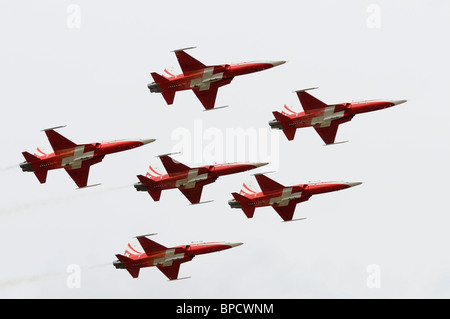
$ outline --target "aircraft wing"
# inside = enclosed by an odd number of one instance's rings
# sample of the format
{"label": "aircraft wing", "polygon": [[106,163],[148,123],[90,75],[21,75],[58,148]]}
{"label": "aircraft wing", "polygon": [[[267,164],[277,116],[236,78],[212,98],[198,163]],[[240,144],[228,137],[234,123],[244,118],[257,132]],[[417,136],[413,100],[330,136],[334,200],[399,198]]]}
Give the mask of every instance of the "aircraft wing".
{"label": "aircraft wing", "polygon": [[303,202],[309,200],[310,196],[306,196],[308,197],[303,197],[299,200],[295,201],[293,200],[289,201],[289,204],[285,206],[273,205],[272,206],[284,221],[288,221],[292,220],[295,210],[297,204],[301,202]]}
{"label": "aircraft wing", "polygon": [[313,126],[316,131],[320,136],[325,143],[326,144],[333,144],[335,141],[335,139],[339,125],[345,122],[349,121],[354,117],[352,116],[332,121],[331,125],[327,127],[319,127]]}
{"label": "aircraft wing", "polygon": [[255,177],[263,193],[269,193],[276,190],[280,190],[285,188],[286,187],[282,185],[262,174],[256,174]]}
{"label": "aircraft wing", "polygon": [[176,50],[174,51],[180,66],[184,75],[203,69],[208,68],[204,64],[194,58],[185,52],[186,49],[182,49],[180,50]]}
{"label": "aircraft wing", "polygon": [[170,280],[174,280],[178,279],[178,276],[181,263],[188,262],[186,261],[190,261],[194,258],[193,257],[189,257],[181,261],[177,260],[175,261],[169,266],[158,265],[157,268]]}
{"label": "aircraft wing", "polygon": [[205,109],[208,110],[213,109],[215,105],[215,102],[219,86],[220,87],[229,84],[232,80],[234,78],[230,78],[225,80],[210,83],[210,85],[208,89],[202,89],[202,87],[199,87],[193,88],[193,91],[202,104]]}
{"label": "aircraft wing", "polygon": [[288,205],[284,206],[272,205],[274,206],[272,206],[284,221],[287,221],[292,220],[294,213],[296,205],[297,204],[292,201],[290,201]]}
{"label": "aircraft wing", "polygon": [[53,129],[47,129],[45,130],[44,130],[51,145],[56,155],[67,149],[76,147],[77,145],[57,132]]}
{"label": "aircraft wing", "polygon": [[300,90],[296,92],[299,99],[306,114],[310,113],[318,109],[327,107],[328,105],[314,97],[308,93],[304,90]]}
{"label": "aircraft wing", "polygon": [[96,158],[92,160],[87,160],[83,161],[80,168],[72,169],[70,167],[65,167],[66,172],[67,172],[77,185],[79,188],[86,187],[88,179],[90,166],[102,161],[104,157],[104,155]]}
{"label": "aircraft wing", "polygon": [[146,254],[150,254],[157,251],[163,251],[167,249],[166,247],[162,245],[151,240],[144,236],[138,236],[136,237]]}
{"label": "aircraft wing", "polygon": [[197,183],[197,185],[193,188],[180,187],[179,189],[183,194],[191,203],[192,204],[196,204],[200,202],[202,192],[204,184]]}
{"label": "aircraft wing", "polygon": [[185,172],[189,171],[191,168],[186,165],[179,162],[175,160],[168,155],[162,155],[164,156],[160,156],[160,158],[166,170],[169,175],[173,175],[178,173]]}

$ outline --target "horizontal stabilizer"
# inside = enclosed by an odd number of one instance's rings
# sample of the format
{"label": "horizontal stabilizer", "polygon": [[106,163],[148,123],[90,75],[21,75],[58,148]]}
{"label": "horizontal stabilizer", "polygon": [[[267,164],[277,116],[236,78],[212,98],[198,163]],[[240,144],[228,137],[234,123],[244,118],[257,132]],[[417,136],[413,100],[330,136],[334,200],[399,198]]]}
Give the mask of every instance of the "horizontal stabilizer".
{"label": "horizontal stabilizer", "polygon": [[39,170],[34,172],[35,175],[38,179],[41,184],[45,183],[46,181],[48,170]]}
{"label": "horizontal stabilizer", "polygon": [[248,218],[252,218],[254,214],[255,208],[254,206],[250,206],[248,203],[251,201],[248,198],[240,194],[236,193],[232,193],[232,195],[235,199],[237,201],[241,204],[242,208],[243,211]]}
{"label": "horizontal stabilizer", "polygon": [[[276,120],[280,123],[281,123],[281,128],[283,131],[288,140],[293,140],[296,132],[296,127],[291,123],[292,121],[289,117],[279,112],[275,111],[273,112],[272,112]],[[272,126],[271,122],[268,123]],[[278,126],[275,128],[279,128]]]}
{"label": "horizontal stabilizer", "polygon": [[158,187],[158,183],[142,175],[138,175],[137,177],[142,184],[146,185],[147,189],[148,192],[155,202],[160,200],[161,192],[161,188]]}
{"label": "horizontal stabilizer", "polygon": [[160,94],[162,94],[165,100],[168,105],[172,105],[174,100],[175,94],[176,91],[174,90],[166,90],[168,91],[164,91]]}

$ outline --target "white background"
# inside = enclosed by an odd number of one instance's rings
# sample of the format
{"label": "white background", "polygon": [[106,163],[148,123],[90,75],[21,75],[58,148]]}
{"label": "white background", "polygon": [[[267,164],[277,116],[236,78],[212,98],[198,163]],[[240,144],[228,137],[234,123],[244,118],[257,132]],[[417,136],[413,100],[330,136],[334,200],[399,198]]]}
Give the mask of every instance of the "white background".
{"label": "white background", "polygon": [[[0,270],[0,298],[446,298],[450,297],[449,212],[449,106],[448,98],[450,3],[444,0],[424,1],[229,1],[225,2],[207,1],[0,1],[0,103],[1,107],[0,212],[0,247],[3,255]],[[287,186],[312,180],[362,181],[359,187],[318,196],[297,206],[294,218],[307,217],[304,221],[284,223],[271,207],[257,209],[253,219],[247,219],[242,211],[228,207],[231,192],[239,191],[243,181],[254,179],[249,172],[223,177],[205,188],[201,199],[215,202],[191,207],[178,190],[163,191],[160,202],[155,202],[144,192],[136,192],[132,185],[151,163],[159,164],[156,155],[169,152],[177,141],[170,137],[176,128],[193,129],[195,120],[200,120],[204,128],[267,128],[273,112],[286,104],[301,109],[294,90],[316,86],[320,88],[310,93],[328,104],[363,99],[408,99],[407,103],[386,110],[360,115],[340,127],[336,141],[349,139],[349,143],[326,147],[312,128],[298,130],[294,142],[279,134],[278,168],[270,177]],[[150,72],[162,72],[165,67],[179,68],[172,50],[189,46],[198,46],[189,53],[207,65],[256,60],[287,60],[286,64],[269,70],[237,78],[229,85],[219,89],[216,106],[227,105],[231,107],[206,113],[192,91],[177,92],[174,105],[168,107],[160,94],[149,94]],[[89,183],[103,185],[79,191],[64,170],[51,171],[42,186],[32,173],[23,173],[17,165],[24,160],[21,151],[33,152],[38,145],[51,149],[41,129],[66,124],[59,132],[78,144],[125,138],[157,138],[156,142],[131,151],[111,155],[91,169]],[[138,280],[111,265],[116,253],[122,253],[133,236],[155,232],[159,235],[151,238],[168,247],[200,240],[240,242],[244,245],[222,252],[201,256],[181,266],[180,277],[193,276],[187,280],[171,282],[155,268],[142,269]],[[66,283],[71,274],[65,271],[71,263],[81,266],[79,288],[69,288]],[[380,268],[380,288],[369,288],[367,266],[374,264]],[[81,10],[79,29],[71,26],[71,3]]]}

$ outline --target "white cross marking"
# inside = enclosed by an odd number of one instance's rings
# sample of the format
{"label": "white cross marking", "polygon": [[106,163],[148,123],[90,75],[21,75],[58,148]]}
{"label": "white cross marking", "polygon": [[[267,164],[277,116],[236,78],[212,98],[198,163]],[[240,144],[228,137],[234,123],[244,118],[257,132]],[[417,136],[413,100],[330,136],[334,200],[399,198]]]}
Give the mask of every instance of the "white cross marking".
{"label": "white cross marking", "polygon": [[61,166],[65,167],[71,165],[71,169],[77,169],[81,168],[82,164],[82,161],[85,160],[93,158],[94,154],[94,151],[89,151],[91,152],[84,153],[84,150],[85,146],[78,146],[76,147],[75,147],[73,156],[70,156],[62,159],[62,161]]}
{"label": "white cross marking", "polygon": [[270,205],[278,204],[279,207],[287,206],[289,203],[289,201],[301,197],[302,192],[294,193],[292,193],[292,187],[288,187],[283,189],[281,196],[273,198],[270,199]]}
{"label": "white cross marking", "polygon": [[213,75],[214,70],[214,66],[209,68],[205,68],[203,73],[203,77],[191,80],[190,87],[193,88],[199,87],[200,91],[209,90],[211,82],[221,80],[223,77],[223,71],[222,73],[218,73]]}
{"label": "white cross marking", "polygon": [[193,169],[188,172],[188,174],[187,178],[179,180],[176,181],[176,186],[179,187],[183,186],[187,189],[195,188],[196,182],[202,181],[207,179],[208,174],[207,173],[199,175],[198,174],[199,169]]}
{"label": "white cross marking", "polygon": [[331,125],[331,121],[337,119],[344,117],[344,111],[342,111],[335,113],[334,114],[335,106],[328,106],[330,107],[326,107],[323,113],[323,115],[316,117],[314,117],[311,121],[311,125],[315,125],[320,124],[320,127],[328,127]]}
{"label": "white cross marking", "polygon": [[167,266],[171,266],[172,265],[174,260],[180,259],[184,258],[184,253],[180,253],[175,255],[175,249],[167,249],[164,256],[160,258],[154,260],[153,264],[156,265],[161,265],[165,267]]}

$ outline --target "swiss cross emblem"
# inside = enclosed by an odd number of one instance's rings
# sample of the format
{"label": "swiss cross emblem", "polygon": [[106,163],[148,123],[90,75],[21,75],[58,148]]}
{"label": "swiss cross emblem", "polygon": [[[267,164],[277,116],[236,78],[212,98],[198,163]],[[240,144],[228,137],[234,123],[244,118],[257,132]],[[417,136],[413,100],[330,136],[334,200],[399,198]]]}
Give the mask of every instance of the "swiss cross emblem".
{"label": "swiss cross emblem", "polygon": [[199,91],[209,90],[212,80],[218,80],[222,79],[223,75],[223,73],[213,74],[214,70],[214,67],[212,67],[204,69],[203,76],[202,78],[193,79],[190,84],[190,87],[193,88],[199,87]]}
{"label": "swiss cross emblem", "polygon": [[315,117],[311,120],[311,124],[314,125],[320,124],[321,128],[330,126],[332,121],[336,119],[338,119],[344,117],[344,111],[336,112],[335,114],[335,106],[329,106],[327,107],[326,107],[322,115],[317,117]]}

